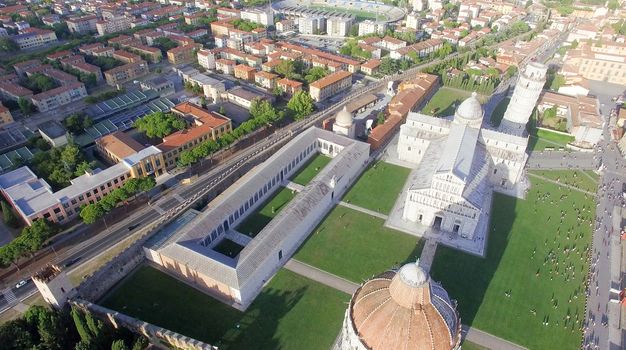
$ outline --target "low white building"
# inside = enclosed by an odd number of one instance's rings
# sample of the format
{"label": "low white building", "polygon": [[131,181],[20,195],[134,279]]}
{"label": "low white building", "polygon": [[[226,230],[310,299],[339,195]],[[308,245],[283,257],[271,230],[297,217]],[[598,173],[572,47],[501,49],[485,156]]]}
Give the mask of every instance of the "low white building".
{"label": "low white building", "polygon": [[261,24],[265,26],[274,25],[274,20],[271,8],[267,7],[268,8],[246,8],[241,10],[240,13],[241,19],[248,20],[255,23]]}
{"label": "low white building", "polygon": [[[319,128],[310,128],[297,136],[268,159],[254,168],[211,202],[211,206],[179,231],[154,243],[144,247],[147,258],[160,265],[170,273],[209,293],[219,295],[222,300],[245,308],[251,303],[267,281],[286,263],[315,227],[334,206],[336,202],[358,177],[367,165],[370,144],[350,139]],[[306,164],[309,159],[320,153],[333,158],[308,185],[304,186],[294,198],[253,238],[237,231],[237,226],[285,185],[290,177]],[[244,247],[233,257],[227,256],[213,249],[226,238]]]}
{"label": "low white building", "polygon": [[366,20],[359,23],[359,30],[358,32],[359,36],[363,36],[363,35],[375,33],[378,34],[384,34],[385,31],[388,25],[384,22],[377,22],[369,20]]}

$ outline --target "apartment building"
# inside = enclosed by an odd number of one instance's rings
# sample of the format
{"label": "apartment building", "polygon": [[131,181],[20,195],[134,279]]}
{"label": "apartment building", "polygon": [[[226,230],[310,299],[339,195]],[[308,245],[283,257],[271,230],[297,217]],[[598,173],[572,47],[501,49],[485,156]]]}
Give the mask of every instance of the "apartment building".
{"label": "apartment building", "polygon": [[3,100],[8,100],[17,101],[21,98],[29,98],[33,95],[32,91],[17,84],[13,82],[4,82],[0,84],[0,95]]}
{"label": "apartment building", "polygon": [[82,99],[87,96],[87,93],[84,84],[80,82],[74,82],[37,94],[31,97],[32,102],[41,113]]}
{"label": "apartment building", "polygon": [[323,101],[339,92],[349,88],[352,84],[352,73],[345,71],[337,71],[329,75],[310,84],[309,88],[309,92],[312,99],[317,102]]}
{"label": "apartment building", "polygon": [[245,8],[240,11],[240,18],[246,20],[266,26],[273,25],[274,21],[273,17],[272,10],[268,8]]}
{"label": "apartment building", "polygon": [[326,31],[327,35],[332,36],[348,36],[349,34],[350,28],[354,22],[353,18],[349,17],[329,17],[326,22]]}
{"label": "apartment building", "polygon": [[263,93],[256,91],[251,90],[240,86],[237,86],[227,91],[227,97],[228,101],[245,108],[249,110],[254,100],[267,100],[273,103],[275,99],[273,95],[267,93]]}
{"label": "apartment building", "polygon": [[132,63],[137,62],[142,60],[141,56],[138,55],[124,50],[115,50],[112,55],[112,57],[122,62],[127,63]]}
{"label": "apartment building", "polygon": [[157,48],[144,45],[139,42],[131,42],[120,45],[130,51],[138,54],[151,63],[156,63],[160,62],[162,58],[162,54],[161,50]]}
{"label": "apartment building", "polygon": [[35,28],[29,28],[22,34],[14,35],[11,39],[17,44],[20,50],[29,49],[46,45],[52,43],[57,42],[57,38],[55,32],[50,30]]}
{"label": "apartment building", "polygon": [[263,71],[259,71],[254,75],[254,79],[256,83],[265,88],[270,90],[274,88],[276,85],[276,81],[278,80],[279,76],[275,74]]}
{"label": "apartment building", "polygon": [[326,17],[319,15],[315,16],[313,15],[309,15],[304,17],[300,17],[297,19],[298,25],[298,31],[302,34],[320,34],[326,31],[326,21],[327,21]]}
{"label": "apartment building", "polygon": [[381,63],[381,60],[377,59],[371,59],[361,65],[361,71],[366,74],[368,75],[372,75],[376,74]]}
{"label": "apartment building", "polygon": [[174,133],[163,138],[163,142],[157,146],[163,153],[167,169],[175,168],[182,152],[192,149],[201,143],[210,140],[214,140],[226,133],[232,131],[232,124],[230,119],[217,112],[211,112],[189,102],[184,102],[173,107],[171,111],[176,114],[187,119],[193,119],[192,124],[189,128]]}
{"label": "apartment building", "polygon": [[84,16],[76,17],[71,17],[66,20],[67,25],[70,32],[75,33],[83,34],[97,31],[97,27],[96,25],[98,21],[97,17],[94,15],[88,15]]}
{"label": "apartment building", "polygon": [[200,44],[190,44],[188,45],[175,47],[167,51],[167,57],[169,62],[173,64],[177,64],[188,63],[192,62],[196,60],[198,50],[203,46]]}
{"label": "apartment building", "polygon": [[107,20],[101,20],[96,23],[96,29],[99,35],[103,36],[104,35],[123,31],[131,29],[131,19],[125,16],[117,16],[119,17],[114,17]]}
{"label": "apartment building", "polygon": [[293,95],[295,92],[303,90],[302,89],[303,83],[285,78],[281,79],[277,81],[277,86],[285,93],[289,95]]}
{"label": "apartment building", "polygon": [[358,35],[361,36],[368,34],[384,34],[385,31],[388,25],[384,22],[377,22],[369,20],[366,20],[359,23],[359,28]]}
{"label": "apartment building", "polygon": [[104,74],[107,84],[114,86],[121,83],[143,76],[149,72],[148,65],[144,60],[136,62],[130,63],[120,66],[114,68],[104,72]]}
{"label": "apartment building", "polygon": [[247,65],[241,64],[238,65],[234,67],[234,75],[236,78],[248,81],[255,81],[255,77],[256,69]]}
{"label": "apartment building", "polygon": [[234,68],[236,64],[237,63],[233,60],[225,59],[219,59],[215,61],[216,65],[216,70],[222,72],[223,74],[227,74],[231,75],[234,74]]}
{"label": "apartment building", "polygon": [[433,53],[443,47],[443,41],[440,39],[430,39],[394,50],[390,52],[390,57],[394,59],[407,59],[410,52],[415,52],[419,57],[423,57]]}
{"label": "apartment building", "polygon": [[213,70],[216,68],[215,59],[216,61],[216,56],[215,51],[206,49],[201,49],[197,52],[197,56],[198,64],[202,67],[206,69]]}

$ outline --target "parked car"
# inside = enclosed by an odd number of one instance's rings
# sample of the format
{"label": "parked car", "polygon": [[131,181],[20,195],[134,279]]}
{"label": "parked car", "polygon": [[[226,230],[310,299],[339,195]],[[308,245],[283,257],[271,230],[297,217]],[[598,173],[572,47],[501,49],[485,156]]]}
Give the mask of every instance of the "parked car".
{"label": "parked car", "polygon": [[18,282],[15,286],[16,289],[18,289],[22,287],[27,284],[30,280],[30,278],[28,279],[22,280]]}

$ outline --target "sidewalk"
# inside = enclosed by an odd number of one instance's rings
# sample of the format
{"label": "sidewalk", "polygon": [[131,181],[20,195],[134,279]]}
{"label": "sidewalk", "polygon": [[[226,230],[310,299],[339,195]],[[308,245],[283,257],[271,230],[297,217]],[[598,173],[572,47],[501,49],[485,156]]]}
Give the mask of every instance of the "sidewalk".
{"label": "sidewalk", "polygon": [[338,204],[345,207],[361,212],[366,214],[386,220],[388,219],[388,216],[380,213],[351,204],[343,201],[340,201]]}

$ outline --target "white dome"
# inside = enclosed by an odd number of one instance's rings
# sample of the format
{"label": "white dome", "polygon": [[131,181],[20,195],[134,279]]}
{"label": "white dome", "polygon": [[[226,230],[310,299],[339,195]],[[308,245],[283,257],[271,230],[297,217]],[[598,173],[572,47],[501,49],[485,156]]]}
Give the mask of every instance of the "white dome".
{"label": "white dome", "polygon": [[418,287],[427,282],[428,276],[422,268],[418,264],[418,262],[414,263],[409,263],[402,266],[398,273],[402,281],[409,286],[414,287]]}
{"label": "white dome", "polygon": [[347,107],[345,105],[344,107],[341,111],[337,113],[335,120],[335,124],[339,126],[348,128],[352,126],[353,122],[353,117],[351,113],[347,111]]}
{"label": "white dome", "polygon": [[460,104],[455,113],[455,121],[465,124],[473,124],[478,121],[482,121],[483,115],[483,111],[481,103],[478,101],[476,92],[473,92],[472,95]]}

